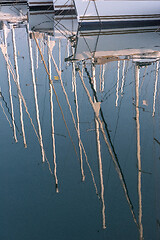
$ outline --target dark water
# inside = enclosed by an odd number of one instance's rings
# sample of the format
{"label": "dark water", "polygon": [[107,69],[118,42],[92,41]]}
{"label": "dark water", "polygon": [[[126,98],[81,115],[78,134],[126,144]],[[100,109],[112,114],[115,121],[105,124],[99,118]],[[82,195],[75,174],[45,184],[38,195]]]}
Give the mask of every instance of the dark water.
{"label": "dark water", "polygon": [[[51,74],[52,82],[58,97],[73,143],[68,134],[55,94],[53,92],[54,133],[55,141],[58,185],[59,193],[56,193],[54,171],[55,167],[54,163],[52,137],[49,78],[40,55],[41,51],[48,69],[48,34],[36,37],[41,50],[39,51],[33,37],[31,40],[36,84],[39,113],[39,118],[42,134],[42,138],[46,159],[42,164],[42,158],[36,110],[27,32],[25,24],[14,29],[19,74],[20,88],[15,83],[11,73],[11,81],[16,133],[18,142],[14,139],[8,83],[7,66],[5,56],[11,61],[8,66],[12,66],[16,73],[14,58],[12,32],[8,24],[7,48],[8,54],[0,52],[0,69],[1,73],[0,84],[1,90],[0,105],[0,147],[1,151],[0,172],[0,239],[5,240],[45,240],[63,240],[132,239],[160,239],[160,209],[159,205],[160,195],[159,187],[160,181],[159,173],[160,167],[160,140],[159,77],[159,57],[152,54],[147,58],[144,52],[138,57],[128,53],[113,56],[105,54],[110,57],[105,66],[93,64],[93,58],[84,61],[68,62],[64,60],[68,56],[67,49],[67,39],[53,36],[49,39],[55,42],[52,53],[56,63],[59,68],[59,45],[61,50],[61,76],[73,113],[77,126],[76,103],[75,93],[72,89],[73,79],[76,79],[80,136],[87,155],[87,161],[82,149],[82,155],[85,181],[82,180],[78,137],[54,63],[51,58]],[[160,39],[159,33],[151,31],[148,35],[133,33],[130,39],[136,39],[133,43],[129,41],[130,35],[120,35],[112,40],[100,38],[100,43],[98,51],[112,51],[128,49],[150,49],[159,54],[159,47],[155,45]],[[21,91],[23,118],[27,147],[24,147],[20,118],[19,102],[17,88],[19,92],[21,87]],[[76,53],[87,51],[83,41],[83,37],[79,36]],[[101,102],[98,119],[93,110],[90,100],[94,102]],[[89,100],[79,74],[83,70],[83,79],[90,96]],[[4,29],[1,29],[1,43],[4,43]],[[88,37],[88,43],[96,43],[95,39]],[[102,129],[98,129],[97,121],[101,122]],[[95,70],[96,90],[94,86],[94,66]],[[139,85],[136,89],[137,79],[139,77]],[[71,56],[71,47],[69,43],[69,52]],[[72,76],[75,66],[75,78]],[[100,78],[103,83],[100,88]],[[106,135],[108,146],[104,139]],[[95,184],[99,194],[96,194]],[[153,109],[154,103],[155,98],[155,112]],[[140,72],[137,78],[136,72]],[[77,151],[76,155],[73,144]],[[111,44],[107,45],[108,40]],[[99,133],[99,141],[97,137]],[[102,228],[106,225],[106,229]]]}

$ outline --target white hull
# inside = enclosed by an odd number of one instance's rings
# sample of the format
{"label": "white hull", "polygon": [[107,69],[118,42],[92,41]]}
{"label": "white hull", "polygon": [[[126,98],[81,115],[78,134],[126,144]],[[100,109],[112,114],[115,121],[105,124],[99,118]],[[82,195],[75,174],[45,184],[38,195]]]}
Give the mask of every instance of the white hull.
{"label": "white hull", "polygon": [[29,25],[29,29],[30,31],[39,32],[48,33],[49,35],[49,33],[53,35],[54,29],[54,17],[53,13],[46,13],[48,14],[41,12],[31,12],[33,11],[29,12],[28,17]]}
{"label": "white hull", "polygon": [[21,22],[27,20],[27,5],[22,4],[18,4],[16,7],[16,9],[14,5],[0,5],[0,21],[6,21],[12,23]]}
{"label": "white hull", "polygon": [[159,36],[157,32],[155,27],[150,28],[135,29],[107,30],[102,30],[100,36],[98,31],[91,31],[93,32],[85,31],[79,32],[77,39],[76,47],[75,52],[73,59],[78,61],[87,60],[93,61],[93,57],[96,64],[103,64],[107,62],[113,61],[117,61],[120,59],[128,59],[128,58],[132,59],[143,58],[145,62],[149,58],[155,61],[160,58]]}
{"label": "white hull", "polygon": [[79,22],[80,21],[84,20],[91,21],[95,21],[99,18],[103,20],[104,19],[106,18],[106,20],[111,17],[112,19],[120,17],[120,16],[123,17],[140,16],[160,15],[160,1],[111,1],[101,0],[97,1],[81,0],[75,0],[75,5],[77,12]]}
{"label": "white hull", "polygon": [[81,26],[90,26],[90,24],[94,24],[98,26],[103,26],[104,23],[110,24],[111,23],[117,23],[123,27],[129,22],[148,22],[148,24],[152,22],[153,25],[157,24],[160,19],[160,1],[114,1],[100,0],[96,1],[82,0],[74,0],[77,13],[77,19]]}
{"label": "white hull", "polygon": [[29,9],[32,10],[53,10],[53,1],[47,0],[28,0]]}
{"label": "white hull", "polygon": [[97,0],[93,1],[87,0],[55,0],[51,1],[45,0],[39,1],[41,0],[28,0],[30,10],[33,11],[39,10],[42,11],[50,11],[52,10],[55,15],[61,19],[61,15],[63,19],[72,19],[76,17],[79,24],[81,30],[87,30],[99,28],[103,29],[105,28],[109,29],[110,28],[114,29],[117,28],[135,27],[156,26],[160,26],[160,1],[131,1],[133,0],[125,1],[119,1]]}
{"label": "white hull", "polygon": [[54,9],[55,13],[55,15],[64,15],[62,16],[66,15],[64,16],[72,15],[76,15],[75,9],[75,5],[73,0],[53,0]]}

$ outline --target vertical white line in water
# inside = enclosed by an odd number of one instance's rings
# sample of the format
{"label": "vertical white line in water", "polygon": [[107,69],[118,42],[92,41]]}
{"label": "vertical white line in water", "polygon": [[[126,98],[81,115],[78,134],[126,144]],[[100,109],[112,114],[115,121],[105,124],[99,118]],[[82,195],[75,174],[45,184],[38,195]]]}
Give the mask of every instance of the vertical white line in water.
{"label": "vertical white line in water", "polygon": [[[129,197],[128,191],[126,186],[122,172],[120,167],[115,157],[114,152],[113,152],[110,144],[108,140],[107,139],[103,126],[103,124],[98,115],[96,115],[96,119],[98,120],[101,131],[105,142],[108,148],[110,154],[114,163],[115,167],[115,168],[117,172],[123,188],[127,202],[128,202],[130,210],[132,214],[134,221],[136,224],[138,226],[136,218],[134,213],[133,206]],[[88,97],[90,103],[93,109],[95,114],[96,114],[96,111],[95,106],[92,100],[89,92],[82,77],[81,71],[79,69],[78,71],[79,75],[84,88]]]}
{"label": "vertical white line in water", "polygon": [[38,104],[37,91],[35,77],[34,67],[33,56],[32,47],[31,40],[29,36],[29,28],[27,25],[28,31],[28,40],[29,46],[30,58],[31,64],[32,78],[34,91],[34,95],[36,108],[36,114],[38,127],[39,133],[39,137],[41,149],[42,155],[42,161],[45,162],[45,156],[43,144],[42,135],[40,120],[39,113],[39,108]]}
{"label": "vertical white line in water", "polygon": [[[95,116],[95,124],[96,132],[97,148],[99,164],[100,181],[101,187],[101,193],[102,209],[102,213],[103,225],[103,229],[106,229],[105,214],[105,206],[104,195],[104,191],[103,174],[102,160],[101,155],[101,147],[99,131],[99,123],[97,119],[96,118],[96,113]],[[93,84],[95,92],[97,91],[96,86],[95,67],[94,66],[94,69],[92,70],[93,76],[92,74]],[[96,100],[94,96],[93,98],[93,102],[96,103]]]}
{"label": "vertical white line in water", "polygon": [[[78,155],[74,144],[72,139],[68,128],[66,123],[62,109],[58,99],[58,97],[52,82],[49,74],[48,69],[44,60],[44,58],[34,33],[33,34],[34,38],[39,50],[41,56],[41,60],[42,60],[47,73],[56,97],[57,101],[58,104],[61,111],[64,122],[68,132],[70,138],[73,146],[74,146],[74,149],[77,156],[78,158]],[[49,50],[50,56],[51,54],[51,59],[52,59],[57,73],[60,79],[61,86],[67,102],[72,118],[77,135],[78,135],[77,127],[76,124],[74,116],[72,111],[71,106],[69,102],[68,96],[65,90],[61,76],[59,73],[59,71],[56,63],[51,52]],[[85,156],[86,162],[89,168],[90,174],[91,172],[92,179],[95,189],[96,193],[99,199],[98,191],[94,176],[93,172],[90,165],[88,161],[88,158],[85,149],[81,140],[80,138],[79,140],[80,142]]]}
{"label": "vertical white line in water", "polygon": [[153,107],[153,111],[152,115],[154,118],[155,114],[155,108],[156,98],[157,90],[158,78],[158,74],[159,64],[159,60],[156,65],[156,76],[154,90],[154,96]]}
{"label": "vertical white line in water", "polygon": [[[52,137],[53,153],[54,169],[54,174],[56,187],[56,191],[57,193],[59,192],[58,185],[57,170],[56,155],[55,139],[54,131],[55,133],[54,126],[54,120],[53,105],[53,92],[51,84],[49,82],[50,92],[50,103],[51,115],[51,119],[52,133]],[[51,58],[49,53],[50,45],[50,36],[48,36],[48,57],[49,69],[50,79],[51,77]]]}
{"label": "vertical white line in water", "polygon": [[138,190],[139,208],[139,239],[142,240],[143,240],[143,234],[142,217],[142,198],[141,181],[142,181],[141,176],[142,172],[141,171],[141,156],[140,139],[140,124],[139,103],[139,75],[140,71],[138,66],[136,64],[135,66],[135,89],[136,97],[136,120],[137,138],[137,151],[138,169]]}
{"label": "vertical white line in water", "polygon": [[38,51],[38,47],[36,45],[36,69],[38,69],[39,65],[39,60]]}
{"label": "vertical white line in water", "polygon": [[[16,45],[15,36],[14,26],[12,25],[11,24],[12,38],[13,45],[14,57],[15,67],[16,73],[17,83],[19,86],[20,89],[19,71],[18,68],[17,53]],[[20,95],[18,90],[19,104],[20,112],[20,116],[21,126],[22,132],[24,145],[25,149],[27,147],[25,133],[24,126],[23,117],[22,102],[21,96]]]}
{"label": "vertical white line in water", "polygon": [[[74,85],[74,90],[75,98],[76,108],[77,124],[77,128],[78,140],[79,144],[80,160],[81,169],[82,181],[86,180],[85,179],[85,178],[83,166],[82,151],[82,149],[80,139],[80,128],[79,121],[80,123],[79,117],[79,113],[78,102],[77,91],[76,80],[76,76],[75,74]],[[73,66],[75,68],[75,62]],[[75,71],[75,69],[73,70]]]}
{"label": "vertical white line in water", "polygon": [[99,80],[100,92],[102,91],[102,65],[98,66],[100,67]]}
{"label": "vertical white line in water", "polygon": [[123,94],[124,86],[125,74],[124,75],[125,71],[125,59],[123,62],[122,75],[122,79],[121,90],[121,94]]}
{"label": "vertical white line in water", "polygon": [[82,77],[83,79],[84,69],[84,62],[82,62],[82,70],[81,71]]}
{"label": "vertical white line in water", "polygon": [[107,228],[106,227],[106,222],[105,218],[106,220],[105,213],[105,208],[104,193],[104,189],[103,174],[103,169],[101,155],[101,146],[99,132],[99,124],[96,118],[95,119],[96,132],[97,144],[98,155],[99,163],[99,169],[100,175],[101,191],[101,195],[102,207],[102,211],[103,225],[103,229]]}
{"label": "vertical white line in water", "polygon": [[[6,52],[6,48],[3,42],[1,45],[0,43],[0,47],[5,60],[9,68],[11,74],[16,85],[18,90],[23,102],[26,112],[30,120],[30,122],[32,126],[38,140],[38,141],[40,145],[40,139],[35,127],[35,126],[31,117],[30,113],[29,113],[27,105],[22,93],[20,88],[17,82],[17,79],[12,65],[10,61],[7,53]],[[50,164],[46,156],[45,156],[48,166],[50,173],[53,174],[52,170],[51,169]]]}
{"label": "vertical white line in water", "polygon": [[102,83],[101,90],[103,93],[104,89],[104,82],[105,68],[105,64],[103,64],[102,77]]}
{"label": "vertical white line in water", "polygon": [[41,37],[40,42],[41,50],[44,55],[44,46],[43,39]]}
{"label": "vertical white line in water", "polygon": [[95,70],[95,66],[93,60],[92,62],[92,80],[94,89],[96,92],[97,87],[96,86],[96,81],[95,80],[96,76],[95,73],[96,75]]}
{"label": "vertical white line in water", "polygon": [[[80,138],[80,127],[79,112],[78,103],[77,90],[76,79],[75,62],[73,62],[72,65],[72,91],[74,91],[75,99],[76,109],[77,125],[77,131],[78,139],[79,147],[80,159],[81,173],[82,177],[82,181],[85,181],[85,177],[83,165],[82,150],[82,148]],[[72,47],[72,53],[74,53],[74,49]],[[83,65],[82,66],[83,68]]]}
{"label": "vertical white line in water", "polygon": [[[10,71],[8,65],[8,59],[7,61],[7,71],[8,79],[9,93],[10,101],[11,109],[12,121],[13,129],[13,133],[15,141],[16,142],[18,142],[16,132],[15,122],[14,113],[14,108],[13,104],[12,91],[10,76]],[[7,29],[5,28],[7,28],[4,24],[4,43],[6,47],[6,52],[8,55],[7,50],[7,36],[6,31]]]}
{"label": "vertical white line in water", "polygon": [[[70,42],[68,38],[67,43],[67,58],[69,58],[70,54],[69,42]],[[67,63],[67,66],[69,66],[69,60]]]}
{"label": "vertical white line in water", "polygon": [[72,66],[72,92],[74,92],[75,88],[76,74],[75,68],[75,64],[73,61]]}
{"label": "vertical white line in water", "polygon": [[59,71],[61,76],[61,69],[62,71],[61,66],[61,39],[59,39]]}
{"label": "vertical white line in water", "polygon": [[[93,85],[95,92],[97,91],[96,80],[95,71],[95,67],[93,62],[92,65],[92,77]],[[94,97],[94,101],[95,103],[95,99]]]}
{"label": "vertical white line in water", "polygon": [[117,81],[116,94],[116,108],[118,106],[119,92],[119,82],[120,68],[120,61],[118,61],[117,75]]}
{"label": "vertical white line in water", "polygon": [[[51,58],[53,62],[57,73],[60,79],[60,83],[64,94],[69,108],[74,125],[75,129],[77,133],[77,135],[81,144],[81,146],[85,156],[86,162],[89,168],[92,178],[96,193],[99,198],[97,186],[95,180],[93,172],[89,163],[87,155],[84,147],[80,137],[79,137],[77,128],[75,120],[71,107],[68,97],[68,96],[64,87],[63,82],[61,77],[60,72],[58,68],[54,58],[53,57],[52,53],[50,51]],[[41,57],[43,60],[44,64],[47,74],[49,74],[42,54],[41,52]],[[36,44],[38,44],[38,43],[35,37]],[[40,49],[39,47],[39,51],[41,51]],[[53,88],[54,88],[53,84],[52,87]],[[69,131],[68,132],[69,134]],[[71,139],[71,136],[70,137]]]}
{"label": "vertical white line in water", "polygon": [[67,57],[71,56],[70,55],[69,44],[69,40],[67,40]]}

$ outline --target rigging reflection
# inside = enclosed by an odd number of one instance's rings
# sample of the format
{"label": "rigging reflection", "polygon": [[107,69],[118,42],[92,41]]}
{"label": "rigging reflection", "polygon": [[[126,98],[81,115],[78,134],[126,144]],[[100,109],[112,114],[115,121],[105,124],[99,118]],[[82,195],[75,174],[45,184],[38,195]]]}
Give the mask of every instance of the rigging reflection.
{"label": "rigging reflection", "polygon": [[[19,19],[13,24],[3,22],[1,42],[0,46],[7,68],[8,83],[12,125],[15,142],[18,142],[17,137],[14,108],[11,84],[11,76],[16,84],[19,100],[21,127],[24,145],[27,146],[24,128],[24,122],[22,108],[22,103],[25,109],[36,134],[41,150],[42,158],[42,162],[47,161],[50,171],[54,175],[56,190],[57,194],[59,191],[59,179],[56,149],[55,122],[56,114],[54,114],[54,106],[53,95],[55,95],[67,131],[75,152],[80,163],[81,176],[83,183],[86,177],[84,160],[86,162],[90,172],[96,193],[101,201],[102,207],[102,225],[105,230],[106,226],[106,211],[105,188],[104,173],[103,169],[102,140],[106,145],[121,183],[128,205],[134,221],[139,231],[139,239],[143,239],[142,208],[142,166],[140,132],[140,105],[139,101],[140,95],[140,72],[142,68],[153,65],[155,74],[153,101],[152,118],[156,113],[156,100],[158,84],[158,78],[160,54],[159,37],[159,29],[149,27],[138,29],[134,28],[130,29],[124,29],[85,31],[77,31],[77,35],[72,23],[73,19],[66,20],[65,27],[62,22],[57,21],[50,11],[44,18],[50,19],[49,26],[47,20],[40,18],[34,18],[30,12],[29,19],[29,23],[24,22],[19,25]],[[134,65],[135,89],[135,100],[137,147],[138,177],[138,220],[137,222],[135,211],[130,197],[129,192],[118,154],[113,143],[112,134],[110,133],[102,104],[103,102],[100,98],[100,94],[104,94],[108,90],[106,86],[107,79],[105,74],[109,71],[108,64],[113,63],[116,71],[116,80],[114,84],[115,105],[117,109],[119,105],[119,100],[123,95],[125,91],[125,83],[129,64]],[[22,26],[28,40],[28,46],[25,46],[29,53],[32,79],[33,83],[36,117],[38,128],[38,133],[34,125],[21,89],[19,74],[21,70],[18,66],[15,32],[16,32],[15,26],[21,28]],[[49,82],[50,103],[52,150],[53,162],[54,166],[52,171],[51,166],[44,149],[43,134],[40,118],[40,108],[37,90],[37,85],[35,75],[35,71],[41,70],[38,64],[38,57],[41,57]],[[85,141],[82,143],[83,135],[81,128],[79,102],[82,92],[79,93],[78,84],[81,81],[85,93],[92,108],[92,112],[94,115],[95,129],[96,147],[99,171],[100,190],[98,189],[95,174],[85,146]],[[68,124],[64,114],[63,105],[60,104],[61,95],[56,91],[53,79],[53,68],[56,73],[58,81],[64,95],[71,117],[75,131],[77,135],[78,144],[77,145],[70,129],[72,127]],[[63,72],[64,56],[63,49],[65,44],[67,51],[65,62],[67,68],[71,62],[72,73],[71,80],[71,87],[70,91],[74,91],[74,104],[70,99],[63,80],[64,76]],[[11,63],[7,48],[8,38],[7,33],[12,33],[12,41],[15,70]],[[57,58],[53,54],[53,48],[58,50]],[[36,49],[36,56],[34,56],[32,47]],[[44,44],[40,48],[40,41]],[[75,103],[75,115],[73,109]],[[0,99],[3,98],[1,93]],[[67,29],[70,25],[71,29]],[[4,113],[4,108],[1,103]]]}

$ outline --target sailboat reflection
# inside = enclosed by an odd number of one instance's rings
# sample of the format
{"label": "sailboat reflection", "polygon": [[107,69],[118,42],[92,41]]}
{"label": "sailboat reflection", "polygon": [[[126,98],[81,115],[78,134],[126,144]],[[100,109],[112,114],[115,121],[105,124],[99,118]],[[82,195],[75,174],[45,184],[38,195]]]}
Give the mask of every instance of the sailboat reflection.
{"label": "sailboat reflection", "polygon": [[[160,52],[160,47],[158,44],[159,39],[158,36],[157,29],[154,28],[150,29],[144,29],[122,31],[108,31],[102,32],[101,30],[98,32],[79,32],[76,39],[75,48],[75,54],[71,57],[72,61],[80,63],[82,61],[82,65],[87,62],[91,67],[92,76],[91,79],[92,88],[96,94],[96,83],[95,76],[96,66],[100,65],[100,66],[112,61],[117,61],[118,64],[117,69],[116,99],[116,108],[118,105],[119,91],[123,92],[125,76],[124,77],[125,69],[125,65],[126,61],[132,60],[135,65],[135,99],[136,115],[137,137],[137,149],[138,171],[138,196],[139,208],[138,219],[139,239],[144,239],[143,235],[142,214],[142,188],[141,184],[142,180],[141,154],[140,145],[140,124],[139,101],[139,82],[140,68],[151,64],[157,62],[156,67],[156,77],[154,95],[153,112],[152,116],[154,116],[155,110],[155,99],[157,90],[158,72],[159,68]],[[97,119],[95,119],[96,127],[96,131],[98,151],[99,162],[101,158],[100,153],[100,147],[99,136],[98,132],[99,126]],[[80,77],[83,82],[83,84],[91,104],[96,115],[94,103],[96,99],[91,100],[87,89],[80,73]],[[124,62],[123,63],[122,74],[122,79],[121,88],[119,87],[120,73],[120,61]],[[102,201],[104,204],[103,193],[104,189],[102,186],[101,191],[101,195]],[[101,73],[99,77],[100,87],[101,85]],[[103,187],[103,179],[101,174],[101,183]],[[153,35],[154,41],[149,41]],[[103,222],[103,228],[105,228],[105,219]],[[102,169],[100,166],[100,171],[102,175]],[[135,216],[133,213],[134,219],[136,223]],[[105,210],[105,204],[102,209]],[[117,44],[117,41],[120,42],[120,44]],[[146,47],[144,46],[146,42]],[[101,86],[100,89],[101,92]]]}
{"label": "sailboat reflection", "polygon": [[[24,145],[26,146],[26,141],[24,129],[24,122],[22,110],[22,104],[28,116],[37,138],[41,149],[42,161],[47,162],[49,169],[55,180],[56,192],[59,193],[59,182],[60,176],[58,167],[55,128],[56,130],[56,120],[54,96],[60,110],[63,120],[76,155],[80,164],[81,179],[85,182],[86,176],[85,162],[89,170],[96,193],[101,202],[102,208],[102,225],[104,230],[107,226],[106,221],[105,176],[103,169],[103,143],[109,153],[119,179],[133,219],[139,231],[139,239],[143,240],[142,209],[142,165],[140,131],[140,102],[139,104],[140,75],[141,69],[151,65],[156,66],[153,100],[153,107],[152,116],[156,115],[156,101],[158,82],[159,63],[160,57],[159,34],[159,30],[155,27],[125,29],[104,30],[88,31],[76,32],[76,24],[72,24],[74,19],[65,20],[65,25],[60,22],[55,21],[56,16],[51,17],[52,13],[48,13],[49,15],[44,17],[50,19],[49,24],[41,18],[34,18],[32,13],[29,16],[29,23],[25,22],[22,23],[28,45],[25,46],[29,53],[30,65],[30,74],[32,78],[35,106],[35,112],[38,129],[37,131],[30,113],[20,85],[20,80],[19,76],[21,70],[18,66],[15,31],[12,24],[6,25],[4,23],[1,31],[3,35],[0,46],[7,68],[11,113],[11,117],[15,142],[17,142],[17,137],[14,108],[14,103],[12,95],[11,80],[11,75],[17,88],[20,104],[21,125]],[[106,66],[111,63],[115,64],[111,71],[116,70],[116,79],[114,87],[115,104],[116,110],[119,106],[119,100],[123,95],[125,91],[125,83],[129,64],[134,65],[135,89],[135,100],[137,147],[138,177],[138,221],[130,196],[126,180],[120,162],[119,155],[114,145],[112,135],[109,129],[100,97],[108,90],[106,86],[106,72],[110,70]],[[39,55],[44,67],[49,85],[49,100],[51,132],[53,164],[53,171],[50,162],[46,155],[45,146],[45,141],[43,137],[43,130],[41,124],[41,115],[35,71],[42,71],[38,65],[38,59]],[[83,131],[81,131],[81,118],[79,104],[82,92],[78,87],[81,81],[85,93],[92,108],[92,112],[94,116],[96,146],[92,146],[97,152],[97,156],[99,172],[100,191],[97,184],[97,178],[94,172],[94,167],[89,158],[86,141],[83,137]],[[71,67],[71,87],[70,91],[74,91],[74,101],[70,100],[69,94],[65,87],[63,69],[65,64]],[[15,64],[15,70],[11,62],[7,47],[7,30],[12,36],[13,52]],[[64,96],[65,106],[68,107],[73,126],[67,120],[61,100],[62,92]],[[55,82],[53,78],[55,72],[61,93],[57,90]],[[72,132],[73,128],[76,134],[76,141]],[[43,49],[40,45],[40,41],[43,42]],[[75,112],[72,110],[75,106]],[[36,53],[36,57],[32,52]]]}

